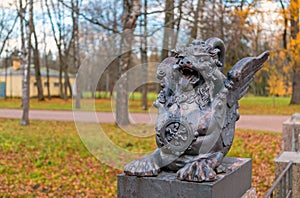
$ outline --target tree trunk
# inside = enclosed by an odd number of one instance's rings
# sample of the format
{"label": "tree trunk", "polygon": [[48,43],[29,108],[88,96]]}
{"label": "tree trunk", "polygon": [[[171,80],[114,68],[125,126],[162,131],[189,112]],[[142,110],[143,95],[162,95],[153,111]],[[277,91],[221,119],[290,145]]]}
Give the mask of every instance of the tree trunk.
{"label": "tree trunk", "polygon": [[58,47],[59,59],[59,90],[60,98],[63,99],[64,99],[64,95],[63,82],[63,67],[64,69],[63,63],[63,59],[60,45],[59,43],[57,46]]}
{"label": "tree trunk", "polygon": [[169,29],[166,29],[164,30],[163,43],[161,55],[161,60],[163,60],[167,57],[168,57],[169,50],[171,46],[172,39],[171,35],[170,35],[174,28],[174,0],[166,0],[165,9],[165,18],[164,27]]}
{"label": "tree trunk", "polygon": [[[130,124],[128,113],[128,94],[127,75],[126,73],[129,68],[130,63],[131,51],[129,50],[120,57],[119,68],[119,78],[122,77],[124,83],[118,83],[117,88],[116,120],[117,124],[122,125],[126,125]],[[124,48],[131,49],[132,42],[133,36],[133,31],[136,26],[136,22],[140,13],[140,0],[128,0],[123,2],[124,10],[122,20],[123,18],[123,30],[124,32],[122,36],[121,47],[124,47],[124,45],[128,45]]]}
{"label": "tree trunk", "polygon": [[50,101],[51,100],[50,85],[49,71],[48,56],[47,52],[46,31],[45,26],[46,28],[46,22],[44,9],[44,5],[45,4],[41,3],[42,15],[42,23],[44,28],[43,29],[43,38],[44,46],[43,50],[44,56],[44,64],[46,68],[46,79],[47,93],[47,97]]}
{"label": "tree trunk", "polygon": [[[123,74],[119,76],[122,77],[123,81],[122,83],[118,83],[117,85],[117,89],[116,108],[116,120],[117,124],[125,126],[126,125],[130,124],[128,113],[128,93],[127,74],[123,72],[125,71],[122,68],[121,71],[118,72]],[[128,55],[130,58],[131,53],[127,53],[127,54],[122,56],[120,59],[124,59],[122,60],[124,61],[120,60],[120,66],[122,65],[127,67],[128,66],[123,63],[126,61],[128,61]]]}
{"label": "tree trunk", "polygon": [[26,33],[24,31],[24,20],[25,22],[24,15],[25,11],[22,4],[22,0],[19,1],[20,7],[19,13],[20,19],[20,24],[22,49],[21,64],[21,68],[23,69],[22,88],[22,110],[23,108],[20,124],[25,126],[29,124],[29,114],[30,92],[30,72],[31,50],[31,30],[30,26],[32,25],[31,23],[33,8],[33,0],[30,0],[29,6],[29,22],[25,25],[26,31],[25,29]]}
{"label": "tree trunk", "polygon": [[[73,31],[73,58],[74,56],[73,60],[76,71],[76,73],[78,72],[80,64],[79,44],[79,32],[78,28],[79,22],[79,14],[78,16],[79,10],[79,1],[77,0],[73,0],[71,1],[72,7],[72,13]],[[76,80],[75,90],[76,89],[75,103],[75,107],[76,109],[80,109],[81,90],[79,89],[79,85]]]}
{"label": "tree trunk", "polygon": [[290,104],[300,104],[300,70],[296,71],[298,72],[294,72],[293,76],[292,91],[293,89],[292,93],[292,96]]}
{"label": "tree trunk", "polygon": [[[63,12],[58,8],[60,7],[55,8],[52,0],[51,2],[53,10],[57,9],[58,16],[57,29],[55,26],[53,21],[53,17],[51,13],[50,7],[47,0],[45,0],[45,4],[47,9],[48,16],[50,21],[51,27],[53,33],[56,46],[57,46],[59,59],[59,90],[60,98],[64,99],[64,87],[62,82],[64,67],[65,66],[63,58],[62,44],[65,43],[63,39],[64,36],[61,34],[63,34],[62,29],[65,27],[62,27],[63,21],[62,23],[63,18],[62,14]],[[57,34],[57,30],[58,32],[58,36],[56,36]]]}
{"label": "tree trunk", "polygon": [[35,42],[35,48],[33,50],[34,54],[34,58],[35,74],[37,88],[38,94],[38,101],[42,101],[44,100],[43,87],[41,78],[40,65],[40,58],[39,54],[38,41],[34,26],[33,21],[32,22],[32,31],[34,36]]}
{"label": "tree trunk", "polygon": [[201,0],[198,0],[197,3],[197,7],[194,13],[194,17],[193,26],[191,31],[189,43],[190,43],[195,39],[197,38],[198,26],[198,22],[200,7]]}
{"label": "tree trunk", "polygon": [[7,99],[7,86],[8,88],[7,83],[7,75],[8,61],[8,52],[7,52],[5,60],[5,82],[4,80],[5,84],[5,88],[4,99]]}
{"label": "tree trunk", "polygon": [[185,0],[180,0],[179,3],[178,9],[179,15],[176,21],[176,28],[174,37],[172,41],[172,49],[175,49],[177,42],[179,34],[181,21],[183,13],[182,9],[183,1]]}
{"label": "tree trunk", "polygon": [[48,59],[48,55],[46,54],[45,54],[45,59],[46,73],[47,90],[47,96],[50,101],[51,99],[50,84],[49,69]]}
{"label": "tree trunk", "polygon": [[283,45],[284,49],[287,49],[287,33],[288,23],[288,19],[286,11],[284,4],[282,0],[280,0],[281,7],[283,12],[284,20],[284,28],[282,37],[283,41]]}
{"label": "tree trunk", "polygon": [[[143,70],[142,71],[142,77],[145,82],[147,82],[148,68],[147,49],[147,0],[144,0],[144,10],[143,27],[143,38],[141,41],[141,57]],[[147,110],[148,108],[148,102],[147,97],[148,89],[147,84],[144,84],[142,88],[142,108],[143,110]]]}
{"label": "tree trunk", "polygon": [[64,66],[64,100],[67,101],[69,97],[68,95],[68,91],[71,97],[72,95],[72,87],[71,87],[68,73],[67,66]]}
{"label": "tree trunk", "polygon": [[224,29],[225,23],[224,19],[225,11],[224,5],[222,0],[220,0],[219,5],[219,9],[220,15],[219,19],[220,25],[219,24],[220,34],[220,38],[223,40],[225,40],[225,31]]}
{"label": "tree trunk", "polygon": [[[295,61],[293,67],[293,76],[292,91],[292,95],[291,99],[290,104],[300,104],[300,67],[299,62]],[[291,3],[291,11],[291,39],[297,39],[297,35],[299,32],[299,1],[297,0],[292,0]]]}

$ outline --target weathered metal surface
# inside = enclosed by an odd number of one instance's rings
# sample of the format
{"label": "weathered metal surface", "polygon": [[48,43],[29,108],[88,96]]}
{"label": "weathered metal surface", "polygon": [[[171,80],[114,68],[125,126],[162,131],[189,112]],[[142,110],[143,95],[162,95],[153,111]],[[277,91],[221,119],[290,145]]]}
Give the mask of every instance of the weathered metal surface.
{"label": "weathered metal surface", "polygon": [[248,57],[243,59],[236,63],[226,76],[222,72],[224,66],[225,48],[223,41],[217,38],[211,38],[205,41],[201,40],[194,40],[192,44],[188,47],[178,48],[174,49],[174,56],[166,58],[157,68],[157,76],[163,88],[154,104],[158,109],[158,115],[156,125],[156,141],[158,148],[150,155],[138,160],[132,162],[125,166],[124,171],[126,175],[145,176],[156,176],[163,170],[175,171],[179,180],[191,181],[195,182],[212,181],[217,179],[218,173],[226,170],[220,164],[232,145],[235,127],[235,122],[239,119],[238,106],[238,100],[246,94],[249,84],[253,81],[255,73],[262,68],[263,64],[269,56],[269,52],[265,52],[256,57]]}
{"label": "weathered metal surface", "polygon": [[251,159],[225,157],[223,161],[222,166],[226,167],[229,172],[218,174],[217,179],[211,182],[201,182],[203,183],[181,181],[176,179],[176,173],[168,172],[160,172],[157,177],[146,177],[128,176],[123,174],[118,176],[118,198],[133,198],[137,197],[150,198],[158,198],[162,197],[167,198],[172,198],[176,197],[181,198],[199,197],[204,198],[241,198],[251,187],[252,164]]}

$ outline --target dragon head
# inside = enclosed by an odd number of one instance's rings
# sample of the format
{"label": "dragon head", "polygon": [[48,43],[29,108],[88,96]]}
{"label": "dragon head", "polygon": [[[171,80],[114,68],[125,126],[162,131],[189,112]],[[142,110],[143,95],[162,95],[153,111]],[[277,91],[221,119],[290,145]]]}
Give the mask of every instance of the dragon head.
{"label": "dragon head", "polygon": [[175,58],[177,58],[177,62],[173,65],[173,69],[179,71],[183,79],[187,80],[190,84],[195,85],[204,83],[206,79],[208,79],[211,77],[214,70],[218,69],[222,71],[224,64],[225,45],[221,39],[217,38],[211,38],[205,41],[200,39],[194,40],[190,46],[182,48],[178,48],[174,50],[175,54]]}

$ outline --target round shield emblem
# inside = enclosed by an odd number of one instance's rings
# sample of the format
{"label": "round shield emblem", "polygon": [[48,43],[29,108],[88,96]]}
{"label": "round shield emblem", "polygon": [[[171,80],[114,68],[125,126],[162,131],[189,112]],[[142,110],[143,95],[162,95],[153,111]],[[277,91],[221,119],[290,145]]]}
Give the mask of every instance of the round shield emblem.
{"label": "round shield emblem", "polygon": [[191,144],[194,138],[190,125],[184,120],[180,119],[168,119],[162,126],[160,130],[159,131],[159,139],[162,144],[161,150],[163,148],[164,152],[171,153],[177,155],[181,155]]}

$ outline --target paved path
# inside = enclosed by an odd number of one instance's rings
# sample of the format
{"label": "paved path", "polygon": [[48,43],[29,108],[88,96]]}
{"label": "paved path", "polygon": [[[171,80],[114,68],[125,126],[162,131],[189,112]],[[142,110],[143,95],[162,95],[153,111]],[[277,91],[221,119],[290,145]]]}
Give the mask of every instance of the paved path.
{"label": "paved path", "polygon": [[[39,110],[30,110],[29,118],[33,120],[45,120],[68,121],[74,121],[74,117],[77,121],[92,122],[109,123],[114,122],[114,114],[107,112],[76,112],[74,116],[73,111],[61,111]],[[278,132],[282,132],[282,123],[290,118],[290,116],[261,115],[241,115],[240,119],[237,123],[237,128],[252,129],[269,131]],[[156,114],[136,113],[131,113],[130,118],[132,123],[149,123],[147,124],[155,123],[156,118]],[[12,109],[0,109],[0,117],[5,118],[21,118],[22,110]]]}

